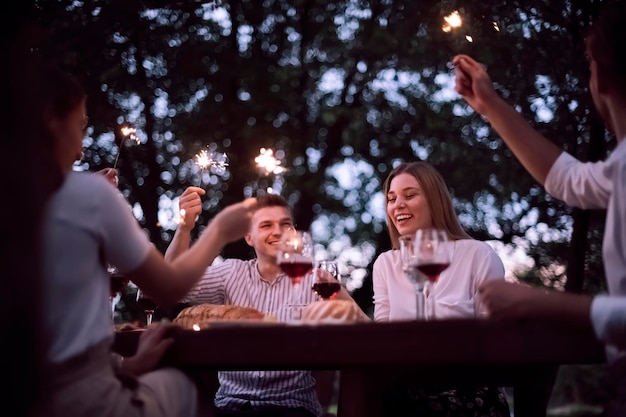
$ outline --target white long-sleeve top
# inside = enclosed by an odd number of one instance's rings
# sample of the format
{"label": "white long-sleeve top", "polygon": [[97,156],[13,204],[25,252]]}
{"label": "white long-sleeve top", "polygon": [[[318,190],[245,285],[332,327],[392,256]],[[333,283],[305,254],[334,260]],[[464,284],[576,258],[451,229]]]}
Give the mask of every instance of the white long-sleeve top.
{"label": "white long-sleeve top", "polygon": [[[504,279],[504,266],[496,252],[485,242],[469,239],[454,241],[450,266],[442,272],[427,300],[427,311],[434,304],[436,319],[451,318],[466,318],[477,317],[485,313],[485,308],[478,294],[478,289],[483,282],[494,279]],[[416,316],[416,298],[414,285],[403,272],[399,250],[389,250],[378,257],[373,266],[374,321],[413,320]]]}
{"label": "white long-sleeve top", "polygon": [[593,301],[591,311],[591,318],[597,337],[607,345],[607,359],[611,362],[619,355],[626,355],[626,140],[622,140],[609,157],[603,161],[592,163],[582,163],[567,153],[562,153],[552,166],[545,181],[545,188],[552,195],[573,206],[585,209],[598,208],[607,210],[602,250],[609,295],[596,296]]}

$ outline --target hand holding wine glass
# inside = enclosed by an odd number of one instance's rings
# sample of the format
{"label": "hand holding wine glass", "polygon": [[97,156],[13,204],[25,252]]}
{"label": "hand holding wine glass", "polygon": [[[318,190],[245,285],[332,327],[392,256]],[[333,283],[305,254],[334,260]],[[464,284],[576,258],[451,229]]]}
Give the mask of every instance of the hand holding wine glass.
{"label": "hand holding wine glass", "polygon": [[329,300],[335,297],[337,293],[341,290],[341,285],[338,279],[338,266],[336,261],[318,261],[315,266],[314,271],[314,283],[311,289],[320,296],[324,300]]}

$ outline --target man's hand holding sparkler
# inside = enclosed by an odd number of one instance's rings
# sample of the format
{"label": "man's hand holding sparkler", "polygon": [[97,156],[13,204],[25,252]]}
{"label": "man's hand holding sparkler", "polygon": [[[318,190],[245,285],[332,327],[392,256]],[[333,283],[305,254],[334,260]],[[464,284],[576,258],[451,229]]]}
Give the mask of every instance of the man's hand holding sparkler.
{"label": "man's hand holding sparkler", "polygon": [[185,189],[185,190],[179,199],[179,210],[180,220],[178,228],[189,233],[194,228],[196,220],[202,212],[202,205],[201,196],[207,193],[206,191],[199,187],[191,186]]}
{"label": "man's hand holding sparkler", "polygon": [[189,186],[179,198],[179,216],[178,227],[165,255],[166,261],[172,261],[187,250],[189,249],[191,241],[191,232],[195,226],[196,221],[202,210],[202,206],[201,195],[207,194],[205,190],[199,187]]}
{"label": "man's hand holding sparkler", "polygon": [[489,111],[493,109],[506,104],[494,89],[493,83],[486,71],[486,67],[468,56],[460,54],[454,57],[452,62],[455,67],[455,89],[476,112],[489,119]]}

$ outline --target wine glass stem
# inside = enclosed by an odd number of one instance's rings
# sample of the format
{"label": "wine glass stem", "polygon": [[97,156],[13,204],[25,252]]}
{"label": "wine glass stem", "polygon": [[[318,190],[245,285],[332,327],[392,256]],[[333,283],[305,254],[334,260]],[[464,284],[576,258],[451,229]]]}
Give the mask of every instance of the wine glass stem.
{"label": "wine glass stem", "polygon": [[428,295],[427,300],[427,309],[428,314],[426,318],[429,320],[431,320],[435,318],[435,309],[434,286],[434,282],[430,281],[429,280],[426,284],[425,291],[426,291]]}
{"label": "wine glass stem", "polygon": [[424,287],[424,283],[415,284],[416,300],[416,320],[426,320],[425,309],[425,300]]}
{"label": "wine glass stem", "polygon": [[115,317],[115,299],[114,297],[110,297],[111,318],[114,323]]}
{"label": "wine glass stem", "polygon": [[301,318],[301,306],[300,304],[301,292],[300,288],[302,283],[298,282],[298,283],[293,284],[293,290],[291,304],[292,312],[292,318],[298,320]]}
{"label": "wine glass stem", "polygon": [[146,315],[146,326],[150,326],[152,322],[153,315],[153,311],[145,311]]}

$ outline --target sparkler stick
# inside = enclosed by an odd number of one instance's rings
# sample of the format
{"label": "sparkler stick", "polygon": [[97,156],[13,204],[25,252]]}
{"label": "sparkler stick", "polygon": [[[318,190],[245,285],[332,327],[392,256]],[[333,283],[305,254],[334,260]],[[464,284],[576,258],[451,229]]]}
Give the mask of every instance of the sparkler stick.
{"label": "sparkler stick", "polygon": [[141,143],[139,139],[135,134],[137,129],[132,127],[127,126],[121,127],[122,138],[116,158],[114,164],[113,169],[116,169],[120,154],[123,148],[124,143],[127,138],[133,140],[137,144]]}

